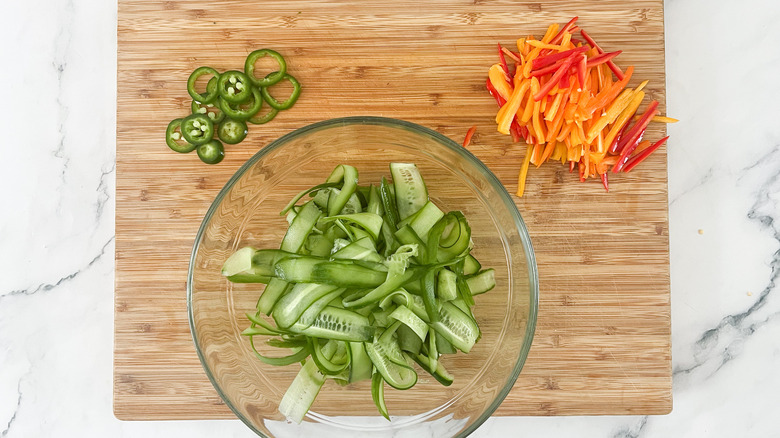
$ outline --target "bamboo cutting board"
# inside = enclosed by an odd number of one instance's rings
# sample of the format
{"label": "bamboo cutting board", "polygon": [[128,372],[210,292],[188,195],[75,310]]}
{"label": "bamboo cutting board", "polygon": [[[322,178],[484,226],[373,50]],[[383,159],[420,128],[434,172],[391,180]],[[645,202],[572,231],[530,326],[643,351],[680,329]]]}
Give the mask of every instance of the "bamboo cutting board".
{"label": "bamboo cutting board", "polygon": [[[188,259],[197,229],[214,196],[243,162],[273,139],[309,123],[341,116],[370,115],[400,118],[431,127],[459,142],[470,125],[478,126],[470,150],[491,168],[513,194],[525,146],[495,132],[496,105],[483,88],[488,67],[496,61],[496,42],[512,47],[517,36],[540,35],[551,22],[563,23],[579,14],[579,23],[607,50],[623,50],[617,64],[637,67],[632,86],[647,78],[649,95],[665,104],[663,1],[556,1],[526,2],[478,0],[460,1],[265,1],[261,2],[188,0],[159,2],[119,0],[118,37],[118,93],[114,409],[118,418],[132,420],[233,418],[206,377],[195,353],[187,322],[185,287]],[[533,241],[539,268],[540,308],[535,339],[523,372],[495,415],[667,414],[671,409],[670,312],[666,156],[662,149],[631,173],[614,176],[608,195],[594,179],[582,184],[561,166],[548,163],[530,172],[525,197],[517,200]],[[240,145],[228,146],[225,161],[213,167],[200,163],[195,154],[177,155],[164,146],[164,131],[169,120],[185,115],[190,103],[185,80],[194,68],[205,64],[221,70],[240,69],[248,52],[262,47],[275,48],[287,58],[290,72],[305,86],[299,102],[267,125],[250,127],[249,137]],[[664,127],[654,126],[649,138],[661,138]]]}

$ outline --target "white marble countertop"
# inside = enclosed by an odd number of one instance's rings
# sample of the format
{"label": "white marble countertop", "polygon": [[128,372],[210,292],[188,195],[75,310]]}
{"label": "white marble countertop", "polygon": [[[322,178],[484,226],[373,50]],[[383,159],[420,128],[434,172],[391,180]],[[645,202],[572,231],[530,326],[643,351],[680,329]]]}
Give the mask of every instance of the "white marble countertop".
{"label": "white marble countertop", "polygon": [[[780,271],[780,226],[777,207],[780,190],[780,84],[777,78],[780,67],[780,2],[768,0],[723,1],[666,0],[667,95],[668,113],[682,120],[670,127],[669,178],[674,389],[674,411],[667,416],[509,417],[489,419],[473,436],[668,437],[672,436],[743,437],[780,436],[780,342],[780,298],[775,284]],[[0,181],[5,199],[0,214],[0,437],[232,437],[250,437],[250,431],[239,421],[120,422],[112,415],[112,364],[116,74],[116,4],[99,0],[31,0],[5,3],[0,20],[3,65],[0,72],[6,103],[0,110],[5,139]]]}

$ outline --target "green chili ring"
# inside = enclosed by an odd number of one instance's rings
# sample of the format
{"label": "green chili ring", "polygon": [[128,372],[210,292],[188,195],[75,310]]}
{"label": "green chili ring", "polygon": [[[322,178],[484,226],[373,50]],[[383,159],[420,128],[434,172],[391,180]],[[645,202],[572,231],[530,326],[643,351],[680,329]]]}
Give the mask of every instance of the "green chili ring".
{"label": "green chili ring", "polygon": [[221,110],[227,117],[239,121],[246,121],[248,120],[259,112],[263,103],[263,98],[259,89],[255,87],[251,87],[251,95],[250,100],[245,101],[244,104],[248,103],[251,99],[251,106],[248,108],[242,108],[241,104],[233,104],[220,97],[218,103]]}
{"label": "green chili ring", "polygon": [[219,78],[217,84],[217,89],[220,97],[227,102],[237,104],[246,102],[252,96],[252,82],[247,75],[239,71],[234,70],[223,73]]}
{"label": "green chili ring", "polygon": [[220,141],[216,140],[210,140],[210,141],[197,147],[197,153],[199,158],[206,164],[216,164],[222,161],[224,157],[224,147]]}
{"label": "green chili ring", "polygon": [[[285,73],[283,78],[289,81],[293,86],[293,90],[290,96],[285,101],[281,102],[277,101],[270,93],[267,87],[262,88],[261,91],[263,98],[270,106],[278,110],[285,110],[290,108],[297,100],[301,91],[301,84],[291,75]],[[270,73],[267,77],[275,73]]]}
{"label": "green chili ring", "polygon": [[[194,100],[205,104],[213,102],[217,98],[216,87],[220,75],[217,70],[206,66],[195,69],[189,77],[187,83],[187,91]],[[206,74],[211,74],[215,78],[217,78],[217,82],[212,85],[212,80],[209,80],[205,94],[199,94],[195,89],[195,84],[198,78]]]}
{"label": "green chili ring", "polygon": [[[204,114],[210,118],[213,122],[213,123],[217,124],[223,121],[225,117],[225,112],[222,110],[217,102],[213,103],[206,104],[193,100],[191,104],[191,112],[194,114]],[[209,107],[214,109],[217,111],[209,111]]]}
{"label": "green chili ring", "polygon": [[197,146],[187,142],[181,143],[182,139],[181,131],[177,133],[177,129],[180,131],[182,119],[175,119],[170,122],[166,130],[166,143],[170,149],[176,152],[183,153],[188,153],[194,150]]}
{"label": "green chili ring", "polygon": [[[282,80],[286,73],[287,67],[286,62],[282,56],[276,51],[269,49],[260,49],[249,54],[245,62],[245,73],[256,86],[261,87],[268,87]],[[269,74],[262,79],[257,78],[254,74],[255,66],[256,61],[267,55],[274,59],[278,64],[278,71]]]}
{"label": "green chili ring", "polygon": [[[259,112],[252,117],[247,121],[254,124],[264,124],[269,122],[274,119],[279,112],[276,108],[271,107],[269,112],[261,116]],[[269,106],[270,108],[270,103]]]}
{"label": "green chili ring", "polygon": [[181,131],[182,135],[186,141],[196,146],[199,146],[209,142],[213,138],[214,132],[214,125],[210,118],[203,114],[198,113],[185,117],[181,122]]}
{"label": "green chili ring", "polygon": [[248,132],[246,123],[243,121],[229,119],[219,125],[217,132],[219,139],[228,144],[235,144],[239,143],[245,139]]}

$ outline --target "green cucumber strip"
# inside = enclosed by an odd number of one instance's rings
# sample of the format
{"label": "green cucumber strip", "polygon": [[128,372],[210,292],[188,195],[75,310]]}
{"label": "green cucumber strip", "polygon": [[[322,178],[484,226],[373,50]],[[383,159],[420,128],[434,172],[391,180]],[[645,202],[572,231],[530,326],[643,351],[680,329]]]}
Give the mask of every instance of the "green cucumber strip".
{"label": "green cucumber strip", "polygon": [[315,301],[303,313],[297,321],[298,327],[308,327],[313,323],[321,311],[335,301],[336,303],[340,304],[340,295],[344,292],[345,288],[338,288]]}
{"label": "green cucumber strip", "polygon": [[428,201],[428,195],[427,188],[419,171],[415,164],[407,163],[390,163],[390,168],[395,190],[396,204],[398,209],[399,217],[402,220],[420,210]]}
{"label": "green cucumber strip", "polygon": [[350,287],[361,288],[376,287],[384,283],[387,278],[387,273],[362,266],[351,261],[329,261],[312,257],[285,258],[276,264],[275,273],[279,279],[289,282],[320,283],[343,287]]}
{"label": "green cucumber strip", "polygon": [[242,331],[241,335],[246,336],[264,335],[268,335],[272,336],[278,334],[278,332],[272,331],[260,326],[253,326],[249,327]]}
{"label": "green cucumber strip", "polygon": [[384,399],[384,379],[381,374],[377,372],[373,375],[372,380],[372,398],[380,414],[384,417],[389,421],[390,419]]}
{"label": "green cucumber strip", "polygon": [[227,280],[233,283],[249,283],[264,284],[268,284],[273,277],[268,276],[264,275],[258,270],[257,271],[245,273],[238,274],[227,277]]}
{"label": "green cucumber strip", "polygon": [[438,365],[439,354],[437,346],[437,338],[434,331],[434,336],[428,336],[428,360],[430,368],[435,371]]}
{"label": "green cucumber strip", "polygon": [[[332,187],[317,191],[315,195],[310,199],[323,211],[327,211],[328,203],[330,199],[331,192],[338,189]],[[337,187],[340,183],[332,183]]]}
{"label": "green cucumber strip", "polygon": [[313,403],[325,380],[325,375],[317,368],[316,364],[313,360],[309,360],[303,366],[284,395],[279,406],[279,412],[289,420],[299,424],[303,419]]}
{"label": "green cucumber strip", "polygon": [[394,234],[395,238],[403,245],[417,245],[419,255],[415,258],[418,260],[425,260],[427,256],[426,251],[426,245],[416,233],[409,225],[405,225],[397,230]]}
{"label": "green cucumber strip", "polygon": [[429,201],[424,205],[409,224],[409,225],[422,240],[427,242],[428,235],[434,225],[444,217],[444,213],[432,202]]}
{"label": "green cucumber strip", "polygon": [[252,328],[256,325],[261,327],[261,328],[274,334],[282,334],[287,332],[284,330],[280,330],[277,328],[272,326],[271,324],[260,317],[251,315],[252,314],[245,314],[252,324]]}
{"label": "green cucumber strip", "polygon": [[366,212],[373,213],[384,217],[384,209],[382,204],[382,200],[380,195],[378,187],[372,185],[369,189],[368,203],[366,208]]}
{"label": "green cucumber strip", "polygon": [[472,295],[478,295],[486,292],[494,288],[496,284],[495,279],[495,272],[493,268],[484,270],[473,276],[467,278],[465,281]]}
{"label": "green cucumber strip", "polygon": [[309,343],[304,339],[295,339],[287,340],[283,339],[271,338],[266,341],[266,344],[273,347],[280,348],[297,348],[306,347]]}
{"label": "green cucumber strip", "polygon": [[370,341],[376,329],[369,322],[367,317],[351,311],[330,306],[327,306],[319,313],[311,324],[307,326],[300,323],[293,324],[289,329],[291,332],[313,337],[335,340],[340,340],[356,342]]}
{"label": "green cucumber strip", "polygon": [[464,278],[459,276],[456,283],[459,298],[464,301],[466,308],[469,308],[475,304],[474,298],[469,286],[467,282]]}
{"label": "green cucumber strip", "polygon": [[397,338],[399,347],[402,351],[414,354],[418,354],[422,347],[423,342],[414,331],[405,325],[400,325],[396,331]]}
{"label": "green cucumber strip", "polygon": [[425,339],[428,333],[428,327],[427,323],[417,316],[407,307],[403,305],[400,305],[388,316],[402,323],[411,329],[421,340]]}
{"label": "green cucumber strip", "polygon": [[469,352],[480,335],[479,328],[474,320],[451,302],[443,302],[439,309],[440,318],[438,322],[434,322],[430,325],[454,346],[465,353]]}
{"label": "green cucumber strip", "polygon": [[304,246],[310,255],[320,257],[328,257],[333,246],[334,242],[323,234],[319,234],[311,233],[307,238]]}
{"label": "green cucumber strip", "polygon": [[436,296],[436,281],[435,276],[437,272],[433,269],[429,269],[423,277],[423,291],[422,296],[426,312],[428,316],[428,320],[433,323],[439,322],[440,314],[437,307]]}
{"label": "green cucumber strip", "polygon": [[300,319],[301,315],[316,301],[325,296],[338,289],[338,287],[333,285],[310,283],[298,283],[293,285],[292,289],[280,298],[274,308],[272,315],[278,327],[287,329]]}
{"label": "green cucumber strip", "polygon": [[382,177],[379,191],[382,204],[385,215],[385,219],[393,230],[397,229],[397,225],[400,220],[395,198],[386,179]]}
{"label": "green cucumber strip", "polygon": [[363,242],[367,241],[370,242],[371,238],[365,237],[344,247],[332,254],[331,259],[354,260],[365,260],[379,263],[384,259],[372,248],[365,246]]}
{"label": "green cucumber strip", "polygon": [[348,380],[351,383],[369,379],[371,378],[373,367],[372,363],[366,352],[363,342],[349,342],[349,347],[347,351],[349,355],[349,360],[350,366]]}
{"label": "green cucumber strip", "polygon": [[385,282],[361,297],[356,299],[350,300],[345,299],[343,302],[344,306],[348,308],[353,307],[359,307],[378,302],[386,296],[394,291],[406,283],[412,280],[420,274],[416,270],[408,269],[400,275],[387,275]]}
{"label": "green cucumber strip", "polygon": [[228,277],[244,273],[251,272],[252,268],[252,258],[257,250],[251,247],[244,247],[233,253],[224,263],[222,267],[221,274],[226,277]]}
{"label": "green cucumber strip", "polygon": [[338,165],[326,181],[328,183],[343,182],[339,194],[333,199],[329,200],[328,207],[328,216],[333,216],[339,214],[356,190],[358,182],[358,170],[352,166],[346,165]]}
{"label": "green cucumber strip", "polygon": [[290,223],[291,224],[297,214],[296,208],[294,207],[287,212],[286,216],[286,220],[288,223],[288,227]]}
{"label": "green cucumber strip", "polygon": [[470,312],[470,308],[468,304],[461,298],[458,298],[450,302],[452,304],[462,311],[465,314],[471,316]]}
{"label": "green cucumber strip", "polygon": [[304,190],[297,194],[280,213],[280,215],[284,215],[288,213],[295,205],[298,201],[306,195],[324,189],[332,187],[336,187],[340,184],[338,182],[334,182],[330,183],[326,182]]}
{"label": "green cucumber strip", "polygon": [[458,233],[458,239],[450,246],[445,248],[440,246],[437,258],[440,262],[459,257],[468,251],[471,245],[471,229],[467,221],[461,212],[455,211],[447,214],[454,215],[458,220],[458,228],[451,231]]}
{"label": "green cucumber strip", "polygon": [[390,320],[390,314],[395,310],[395,307],[379,311],[372,312],[373,322],[374,325],[380,327],[387,327],[392,324],[395,320]]}
{"label": "green cucumber strip", "polygon": [[[324,348],[317,338],[309,337],[309,348],[311,351],[312,358],[321,372],[326,375],[337,375],[349,366],[349,362],[347,359],[346,350],[344,346],[344,342],[330,340],[326,342]],[[331,354],[331,350],[335,352]],[[332,356],[333,361],[329,356]]]}
{"label": "green cucumber strip", "polygon": [[424,306],[423,299],[419,296],[411,294],[402,288],[395,291],[383,299],[379,304],[380,308],[385,309],[394,304],[405,306],[411,310],[414,314],[427,323],[429,323],[428,316]]}
{"label": "green cucumber strip", "polygon": [[385,258],[395,252],[399,245],[394,236],[391,227],[387,221],[385,221],[382,226],[382,231],[381,229],[382,237],[382,241],[378,242],[377,247],[378,253],[380,249],[382,254]]}
{"label": "green cucumber strip", "polygon": [[282,366],[300,362],[310,355],[309,348],[302,347],[296,348],[292,354],[282,357],[268,357],[260,354],[257,350],[254,344],[254,337],[250,337],[249,339],[252,350],[257,358],[264,363],[274,366]]}
{"label": "green cucumber strip", "polygon": [[436,338],[436,343],[439,354],[454,354],[458,352],[453,345],[445,338],[439,333],[434,330],[432,331]]}
{"label": "green cucumber strip", "polygon": [[347,225],[347,227],[354,237],[354,241],[362,240],[363,238],[367,238],[371,241],[374,242],[375,239],[373,237],[370,233],[359,227],[354,225]]}
{"label": "green cucumber strip", "polygon": [[466,256],[464,261],[463,274],[466,275],[471,275],[476,273],[481,270],[481,265],[477,259],[470,254]]}
{"label": "green cucumber strip", "polygon": [[427,356],[420,354],[416,355],[410,355],[413,360],[424,370],[437,380],[440,383],[445,386],[450,386],[454,380],[454,376],[447,371],[440,362],[437,365],[436,369],[432,370]]}
{"label": "green cucumber strip", "polygon": [[[377,371],[389,385],[396,389],[402,390],[411,388],[417,381],[417,375],[413,368],[398,363],[390,359],[389,354],[395,355],[395,352],[387,351],[394,345],[398,355],[401,355],[400,350],[394,341],[384,344],[377,341],[365,344],[366,351],[373,364]],[[402,355],[400,360],[403,361]]]}
{"label": "green cucumber strip", "polygon": [[448,269],[443,269],[438,272],[437,298],[443,301],[450,301],[455,299],[458,297],[457,284],[457,274],[456,274]]}
{"label": "green cucumber strip", "polygon": [[[361,213],[363,210],[360,200],[357,194],[354,193],[349,197],[347,202],[341,210],[339,214],[350,214]],[[338,194],[339,191],[336,189],[332,189],[329,201],[329,206],[331,202],[337,202]]]}
{"label": "green cucumber strip", "polygon": [[309,234],[322,213],[314,202],[308,201],[297,214],[287,231],[282,241],[280,250],[291,252],[298,252],[301,248],[306,238]]}
{"label": "green cucumber strip", "polygon": [[326,222],[336,220],[340,220],[356,224],[369,233],[374,240],[378,239],[383,221],[382,217],[373,213],[357,213],[353,214],[334,215],[323,219]]}
{"label": "green cucumber strip", "polygon": [[276,303],[285,293],[288,290],[293,287],[287,282],[278,278],[272,278],[267,284],[258,301],[257,306],[257,310],[263,314],[270,315]]}

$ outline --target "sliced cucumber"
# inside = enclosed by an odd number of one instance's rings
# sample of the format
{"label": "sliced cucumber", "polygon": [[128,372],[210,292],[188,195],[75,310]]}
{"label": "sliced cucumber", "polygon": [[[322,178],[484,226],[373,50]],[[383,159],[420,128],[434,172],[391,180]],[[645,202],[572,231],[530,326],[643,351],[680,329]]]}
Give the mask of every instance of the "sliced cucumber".
{"label": "sliced cucumber", "polygon": [[417,381],[417,375],[413,368],[398,363],[390,359],[389,355],[394,354],[391,351],[394,345],[400,357],[400,349],[394,341],[386,343],[376,342],[365,344],[366,351],[374,366],[388,384],[394,388],[403,390],[411,388]]}
{"label": "sliced cucumber", "polygon": [[409,225],[424,242],[427,242],[428,233],[431,229],[444,215],[444,214],[434,203],[429,201],[421,208]]}
{"label": "sliced cucumber", "polygon": [[318,368],[316,364],[313,360],[309,360],[301,369],[284,395],[279,406],[279,412],[289,420],[297,423],[301,422],[310,408],[325,381],[325,376]]}
{"label": "sliced cucumber", "polygon": [[421,340],[425,339],[428,333],[428,325],[407,307],[403,305],[399,305],[389,316],[394,319],[402,323],[413,331]]}
{"label": "sliced cucumber", "polygon": [[457,284],[457,274],[447,269],[442,269],[438,275],[438,280],[437,297],[443,301],[452,301],[458,297]]}
{"label": "sliced cucumber", "polygon": [[393,186],[395,189],[395,197],[400,220],[402,220],[420,210],[428,201],[428,195],[427,188],[419,171],[415,164],[405,163],[391,163],[390,168],[393,179]]}
{"label": "sliced cucumber", "polygon": [[278,300],[273,312],[273,317],[278,327],[286,329],[299,320],[301,316],[314,302],[338,289],[337,286],[312,283],[296,283],[293,288]]}
{"label": "sliced cucumber", "polygon": [[282,241],[280,250],[291,252],[298,252],[317,221],[321,215],[321,210],[311,201],[304,205],[302,209],[298,211],[286,233]]}
{"label": "sliced cucumber", "polygon": [[481,270],[481,265],[477,259],[473,256],[470,253],[464,260],[463,275],[471,275],[476,273]]}
{"label": "sliced cucumber", "polygon": [[263,314],[270,315],[276,303],[292,286],[287,282],[278,278],[272,278],[266,286],[257,303],[257,310]]}
{"label": "sliced cucumber", "polygon": [[339,288],[320,298],[310,305],[300,317],[297,322],[299,327],[308,327],[313,323],[321,311],[326,307],[336,305],[337,308],[341,301],[340,297],[345,289]]}
{"label": "sliced cucumber", "polygon": [[437,365],[435,370],[431,368],[430,359],[424,355],[420,354],[418,355],[410,355],[415,362],[424,370],[436,379],[440,383],[445,386],[450,386],[454,380],[454,376],[447,371],[440,362]]}
{"label": "sliced cucumber", "polygon": [[445,338],[454,346],[465,353],[469,352],[477,340],[480,335],[479,328],[474,320],[460,309],[450,302],[445,302],[441,304],[439,312],[440,318],[438,322],[432,323],[432,327]]}
{"label": "sliced cucumber", "polygon": [[466,282],[472,295],[478,295],[487,292],[495,287],[496,284],[495,279],[495,271],[491,268],[480,272],[477,274],[466,279]]}
{"label": "sliced cucumber", "polygon": [[284,259],[276,264],[275,274],[280,279],[290,282],[318,283],[327,284],[343,287],[355,287],[360,288],[380,286],[387,278],[387,273],[362,266],[350,261],[329,261],[312,257],[301,257]]}
{"label": "sliced cucumber", "polygon": [[359,342],[349,342],[349,347],[348,352],[350,360],[350,367],[348,379],[350,383],[366,380],[371,378],[373,366],[371,361],[367,354],[363,343]]}
{"label": "sliced cucumber", "polygon": [[292,325],[289,329],[291,332],[313,337],[320,338],[358,342],[368,341],[372,339],[375,329],[369,322],[368,318],[355,312],[330,306],[327,306],[319,313],[311,324],[306,326],[305,322],[300,322]]}
{"label": "sliced cucumber", "polygon": [[385,403],[384,396],[384,379],[382,375],[378,372],[373,375],[372,380],[372,398],[380,414],[388,420],[390,420],[389,414]]}

